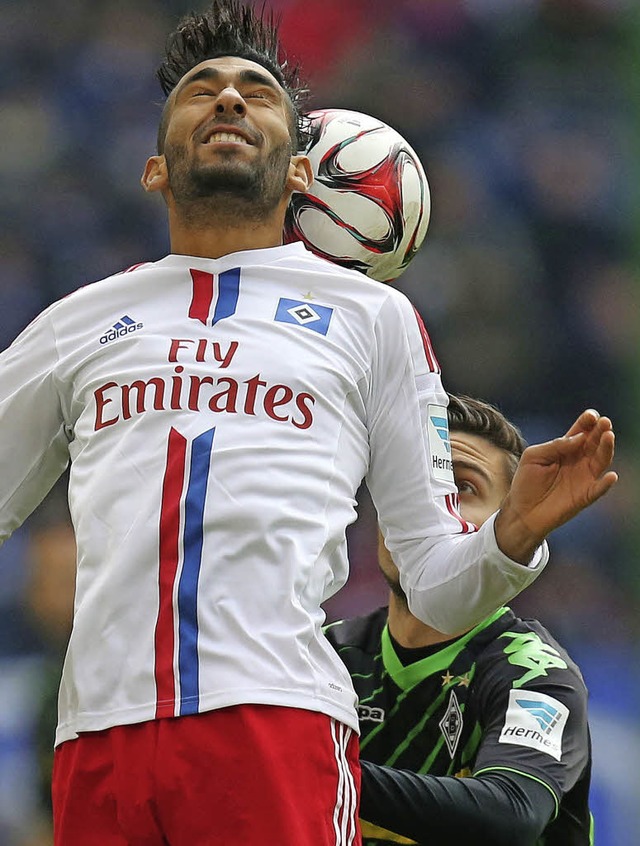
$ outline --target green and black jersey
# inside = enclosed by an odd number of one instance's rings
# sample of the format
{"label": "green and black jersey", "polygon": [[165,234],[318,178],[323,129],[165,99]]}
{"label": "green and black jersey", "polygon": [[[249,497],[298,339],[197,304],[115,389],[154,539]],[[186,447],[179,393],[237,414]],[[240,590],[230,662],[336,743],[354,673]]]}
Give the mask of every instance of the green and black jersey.
{"label": "green and black jersey", "polygon": [[[548,846],[584,846],[591,842],[591,819],[587,805],[591,762],[587,715],[587,692],[579,670],[566,652],[537,621],[520,619],[505,607],[465,635],[447,643],[421,650],[405,650],[393,642],[386,624],[387,608],[366,616],[333,624],[327,628],[326,635],[349,669],[359,700],[362,759],[394,768],[438,776],[462,776],[501,773],[518,775],[545,787],[553,796],[556,811],[540,842]],[[364,839],[369,846],[390,840]]]}

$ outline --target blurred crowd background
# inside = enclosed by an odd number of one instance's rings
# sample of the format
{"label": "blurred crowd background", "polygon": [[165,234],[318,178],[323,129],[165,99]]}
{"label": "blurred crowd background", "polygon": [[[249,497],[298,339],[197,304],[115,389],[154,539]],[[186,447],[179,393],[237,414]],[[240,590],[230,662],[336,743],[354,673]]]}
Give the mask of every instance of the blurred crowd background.
{"label": "blurred crowd background", "polygon": [[[590,690],[595,763],[592,794],[597,846],[629,846],[640,838],[640,613],[639,553],[640,361],[638,357],[640,238],[640,5],[633,0],[271,0],[283,17],[282,36],[289,56],[301,62],[312,93],[308,106],[348,108],[378,116],[399,130],[420,154],[429,178],[434,210],[424,247],[399,282],[424,318],[442,365],[446,388],[494,401],[534,442],[561,434],[583,408],[593,406],[615,419],[620,483],[606,499],[552,536],[552,561],[540,580],[512,605],[521,613],[539,616],[580,663]],[[164,206],[141,191],[138,177],[154,146],[162,95],[154,76],[167,34],[179,16],[202,5],[170,0],[0,0],[0,348],[4,348],[43,307],[80,286],[137,262],[158,259],[169,251]],[[46,846],[50,843],[47,790],[57,683],[70,622],[74,575],[74,544],[66,513],[63,479],[33,517],[0,549],[0,846]],[[349,532],[353,578],[327,608],[329,619],[365,612],[385,601],[385,588],[375,565],[374,509],[363,490],[358,521]]]}

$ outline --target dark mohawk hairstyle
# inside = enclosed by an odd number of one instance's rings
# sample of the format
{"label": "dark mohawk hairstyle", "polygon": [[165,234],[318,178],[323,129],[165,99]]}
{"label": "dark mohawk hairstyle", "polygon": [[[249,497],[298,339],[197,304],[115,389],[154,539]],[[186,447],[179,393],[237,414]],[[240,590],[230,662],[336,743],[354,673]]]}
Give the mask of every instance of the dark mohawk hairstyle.
{"label": "dark mohawk hairstyle", "polygon": [[167,38],[165,59],[157,70],[157,75],[165,96],[169,95],[183,76],[191,69],[205,60],[227,56],[234,56],[256,62],[261,65],[272,74],[288,95],[292,108],[292,128],[295,132],[298,149],[303,149],[307,140],[306,122],[302,115],[302,108],[308,93],[300,78],[299,66],[288,62],[281,54],[278,38],[279,21],[271,10],[267,11],[263,3],[259,12],[251,5],[240,0],[214,0],[203,13],[191,13],[180,20],[176,28]]}

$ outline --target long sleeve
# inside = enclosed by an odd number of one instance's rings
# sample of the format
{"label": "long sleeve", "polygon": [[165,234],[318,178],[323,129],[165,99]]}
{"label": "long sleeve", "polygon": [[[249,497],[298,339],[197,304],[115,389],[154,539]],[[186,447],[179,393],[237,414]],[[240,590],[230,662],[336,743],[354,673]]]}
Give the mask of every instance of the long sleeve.
{"label": "long sleeve", "polygon": [[68,438],[54,371],[57,358],[56,347],[48,310],[30,324],[9,348],[0,355],[0,429],[2,436],[0,443],[0,466],[2,470],[2,484],[0,490],[0,542],[5,541],[11,534],[37,506],[63,472],[68,462]]}
{"label": "long sleeve", "polygon": [[495,846],[533,846],[555,811],[554,796],[546,786],[531,778],[513,772],[493,772],[471,778],[437,777],[393,769],[362,761],[362,793],[360,811],[362,820],[420,843],[437,846],[458,842],[470,842]]}
{"label": "long sleeve", "polygon": [[385,541],[400,572],[400,579],[413,615],[440,631],[451,634],[472,627],[524,589],[542,570],[549,556],[544,543],[528,567],[511,560],[498,549],[491,518],[479,530],[459,517],[457,509],[457,492],[449,459],[446,414],[447,397],[441,382],[439,367],[423,325],[405,298],[389,297],[378,315],[372,387],[368,400],[370,451],[371,456],[367,480]]}

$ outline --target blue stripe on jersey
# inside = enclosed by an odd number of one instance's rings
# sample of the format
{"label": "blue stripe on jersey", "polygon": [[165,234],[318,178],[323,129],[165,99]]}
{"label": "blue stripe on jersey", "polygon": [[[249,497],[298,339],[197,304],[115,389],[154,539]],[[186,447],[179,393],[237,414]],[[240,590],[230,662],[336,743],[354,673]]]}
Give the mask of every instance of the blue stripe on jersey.
{"label": "blue stripe on jersey", "polygon": [[189,481],[185,502],[183,567],[178,588],[179,650],[178,658],[181,690],[180,715],[197,713],[199,706],[199,682],[197,592],[203,545],[203,518],[212,446],[215,428],[198,436],[193,442],[191,456]]}
{"label": "blue stripe on jersey", "polygon": [[213,326],[219,321],[234,314],[236,310],[239,293],[240,268],[234,268],[218,274],[218,296],[212,321]]}

